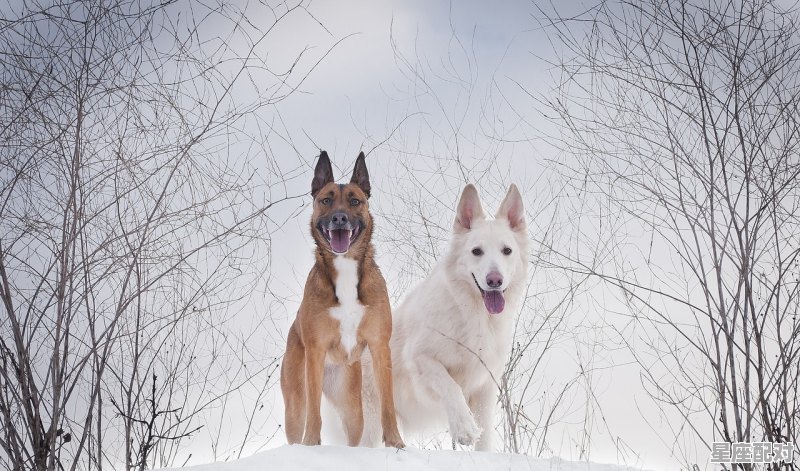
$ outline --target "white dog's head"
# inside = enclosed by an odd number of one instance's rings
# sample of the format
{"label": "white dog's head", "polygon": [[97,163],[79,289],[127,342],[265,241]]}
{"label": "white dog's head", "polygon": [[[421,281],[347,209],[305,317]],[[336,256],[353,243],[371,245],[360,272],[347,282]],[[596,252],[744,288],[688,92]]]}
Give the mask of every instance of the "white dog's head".
{"label": "white dog's head", "polygon": [[513,184],[509,187],[507,194],[493,220],[487,219],[484,214],[476,188],[469,183],[463,190],[458,206],[454,227],[454,239],[448,255],[449,274],[454,288],[461,294],[482,303],[489,314],[497,315],[504,311],[507,300],[517,302],[527,277],[528,247],[523,202],[517,187]]}

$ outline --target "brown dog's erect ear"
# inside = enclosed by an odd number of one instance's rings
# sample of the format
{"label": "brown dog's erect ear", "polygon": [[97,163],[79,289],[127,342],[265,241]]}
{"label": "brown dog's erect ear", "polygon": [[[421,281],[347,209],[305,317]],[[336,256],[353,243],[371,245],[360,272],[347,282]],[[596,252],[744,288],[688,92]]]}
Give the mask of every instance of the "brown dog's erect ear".
{"label": "brown dog's erect ear", "polygon": [[524,210],[522,198],[515,184],[512,183],[495,217],[498,219],[507,219],[512,230],[517,231],[525,228]]}
{"label": "brown dog's erect ear", "polygon": [[312,182],[311,193],[312,197],[316,197],[317,193],[327,184],[334,181],[331,164],[328,155],[326,151],[321,151],[321,152],[316,165]]}
{"label": "brown dog's erect ear", "polygon": [[361,151],[356,160],[352,177],[350,183],[354,183],[358,185],[369,199],[371,186],[370,187],[369,176],[365,161],[365,155]]}
{"label": "brown dog's erect ear", "polygon": [[472,228],[474,222],[485,218],[484,213],[482,209],[477,191],[474,185],[468,184],[464,189],[458,204],[458,208],[454,225],[454,232],[461,233],[468,231]]}

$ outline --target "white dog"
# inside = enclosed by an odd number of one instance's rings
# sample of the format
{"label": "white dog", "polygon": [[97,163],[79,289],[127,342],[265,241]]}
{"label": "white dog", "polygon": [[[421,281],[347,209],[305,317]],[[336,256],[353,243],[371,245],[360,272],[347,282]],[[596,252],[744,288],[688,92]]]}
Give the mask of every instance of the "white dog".
{"label": "white dog", "polygon": [[[406,436],[417,432],[442,430],[447,425],[454,441],[464,445],[475,445],[476,450],[491,451],[496,414],[498,383],[511,348],[513,316],[518,311],[527,279],[528,243],[522,198],[515,185],[511,185],[493,221],[485,217],[476,188],[470,184],[464,188],[458,206],[450,248],[428,277],[411,291],[393,314],[393,333],[390,342],[393,368],[394,396],[398,418]],[[380,445],[380,409],[369,367],[365,367],[364,394],[365,430],[360,444],[370,446]],[[325,387],[329,394],[345,393],[340,376],[334,368],[326,370]]]}

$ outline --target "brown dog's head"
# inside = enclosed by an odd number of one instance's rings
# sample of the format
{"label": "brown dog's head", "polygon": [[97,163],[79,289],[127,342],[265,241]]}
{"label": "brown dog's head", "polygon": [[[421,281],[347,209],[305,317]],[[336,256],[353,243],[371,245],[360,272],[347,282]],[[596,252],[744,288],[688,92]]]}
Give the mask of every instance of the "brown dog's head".
{"label": "brown dog's head", "polygon": [[326,152],[322,150],[315,169],[311,192],[314,199],[311,226],[312,234],[318,246],[337,255],[345,254],[352,249],[361,251],[368,245],[371,234],[371,217],[368,211],[368,199],[370,195],[369,177],[363,152],[357,157],[351,181],[346,184],[334,184],[331,163]]}

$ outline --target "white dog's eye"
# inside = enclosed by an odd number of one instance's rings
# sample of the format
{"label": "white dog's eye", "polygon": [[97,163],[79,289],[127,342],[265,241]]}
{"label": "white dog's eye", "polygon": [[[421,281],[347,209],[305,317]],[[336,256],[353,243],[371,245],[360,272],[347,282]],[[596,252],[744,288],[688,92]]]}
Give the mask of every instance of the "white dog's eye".
{"label": "white dog's eye", "polygon": [[510,255],[512,253],[512,249],[508,247],[505,247],[502,251],[503,254],[506,255]]}
{"label": "white dog's eye", "polygon": [[480,256],[484,254],[483,253],[482,249],[478,248],[474,248],[473,250],[472,248],[472,254],[476,256]]}

